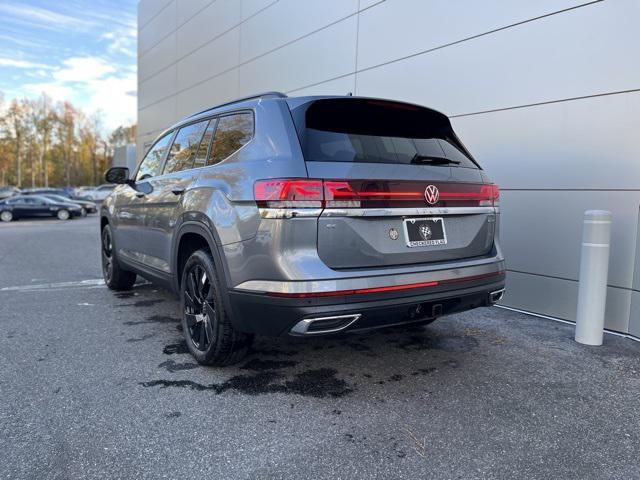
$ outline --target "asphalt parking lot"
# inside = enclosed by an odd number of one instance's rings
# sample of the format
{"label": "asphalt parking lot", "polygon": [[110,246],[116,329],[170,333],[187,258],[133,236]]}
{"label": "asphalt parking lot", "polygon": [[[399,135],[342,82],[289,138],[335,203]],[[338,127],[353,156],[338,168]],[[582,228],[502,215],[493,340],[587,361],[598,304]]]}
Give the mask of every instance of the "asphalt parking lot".
{"label": "asphalt parking lot", "polygon": [[435,478],[439,479],[508,478],[640,478],[640,343],[606,334],[604,347],[586,347],[572,342],[573,327],[496,308],[482,309],[442,319],[427,327],[395,329],[320,339],[259,339],[251,356],[235,367],[220,369],[199,367],[186,352],[178,322],[178,305],[171,293],[144,283],[127,293],[114,294],[100,284],[98,220],[95,216],[71,221],[22,221],[0,225],[0,478],[141,478]]}

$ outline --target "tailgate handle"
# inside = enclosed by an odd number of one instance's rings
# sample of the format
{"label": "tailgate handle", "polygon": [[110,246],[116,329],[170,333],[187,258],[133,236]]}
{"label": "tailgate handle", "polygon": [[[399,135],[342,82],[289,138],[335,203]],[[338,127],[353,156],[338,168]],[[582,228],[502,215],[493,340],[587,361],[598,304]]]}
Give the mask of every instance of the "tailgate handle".
{"label": "tailgate handle", "polygon": [[181,195],[184,193],[185,189],[185,187],[181,185],[177,185],[177,186],[172,187],[172,193],[176,195]]}

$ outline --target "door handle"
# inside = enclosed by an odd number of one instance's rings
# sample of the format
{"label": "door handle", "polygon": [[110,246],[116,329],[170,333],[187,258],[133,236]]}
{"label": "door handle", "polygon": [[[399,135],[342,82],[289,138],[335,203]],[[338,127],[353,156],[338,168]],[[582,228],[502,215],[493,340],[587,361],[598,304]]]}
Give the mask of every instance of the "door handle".
{"label": "door handle", "polygon": [[138,192],[135,194],[137,198],[143,198],[146,194],[143,192]]}
{"label": "door handle", "polygon": [[180,185],[179,185],[172,187],[172,193],[176,195],[182,195],[185,191],[185,187]]}

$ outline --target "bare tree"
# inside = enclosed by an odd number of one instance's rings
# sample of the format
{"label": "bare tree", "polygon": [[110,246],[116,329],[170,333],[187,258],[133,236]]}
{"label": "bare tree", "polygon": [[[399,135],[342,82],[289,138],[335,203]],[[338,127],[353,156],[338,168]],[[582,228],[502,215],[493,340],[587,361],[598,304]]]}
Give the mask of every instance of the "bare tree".
{"label": "bare tree", "polygon": [[51,140],[54,125],[56,120],[52,105],[51,98],[44,94],[36,101],[31,110],[32,117],[32,121],[35,127],[35,133],[38,144],[38,161],[40,177],[40,184],[49,187],[49,175],[47,161],[47,154]]}
{"label": "bare tree", "polygon": [[86,148],[89,154],[91,162],[92,182],[94,185],[98,183],[98,147],[101,141],[101,134],[102,124],[99,111],[88,117],[81,116],[80,139],[81,145]]}
{"label": "bare tree", "polygon": [[65,102],[58,107],[57,120],[57,135],[61,145],[62,153],[62,157],[65,174],[65,178],[67,187],[71,186],[71,174],[75,141],[75,128],[76,110],[69,102]]}
{"label": "bare tree", "polygon": [[22,104],[16,100],[13,100],[10,105],[6,114],[6,120],[14,143],[14,147],[16,166],[16,185],[21,188],[22,184],[22,150],[25,134],[25,112]]}

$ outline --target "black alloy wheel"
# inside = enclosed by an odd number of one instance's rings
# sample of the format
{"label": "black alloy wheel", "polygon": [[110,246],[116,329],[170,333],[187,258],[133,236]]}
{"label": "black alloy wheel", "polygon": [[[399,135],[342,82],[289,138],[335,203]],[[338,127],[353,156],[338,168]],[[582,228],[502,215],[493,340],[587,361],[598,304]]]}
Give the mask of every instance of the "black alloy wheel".
{"label": "black alloy wheel", "polygon": [[102,230],[101,235],[101,260],[103,276],[106,285],[109,289],[118,291],[131,289],[135,283],[136,279],[136,274],[121,267],[116,252],[113,241],[113,234],[110,225],[105,225]]}
{"label": "black alloy wheel", "polygon": [[183,285],[184,291],[184,314],[188,331],[188,338],[197,350],[205,352],[208,350],[211,343],[215,341],[214,324],[216,320],[216,310],[214,296],[210,281],[205,270],[201,265],[195,264],[186,273],[186,280]]}
{"label": "black alloy wheel", "polygon": [[109,284],[113,277],[113,246],[110,229],[105,227],[102,232],[102,244],[101,253],[103,274],[105,283]]}

